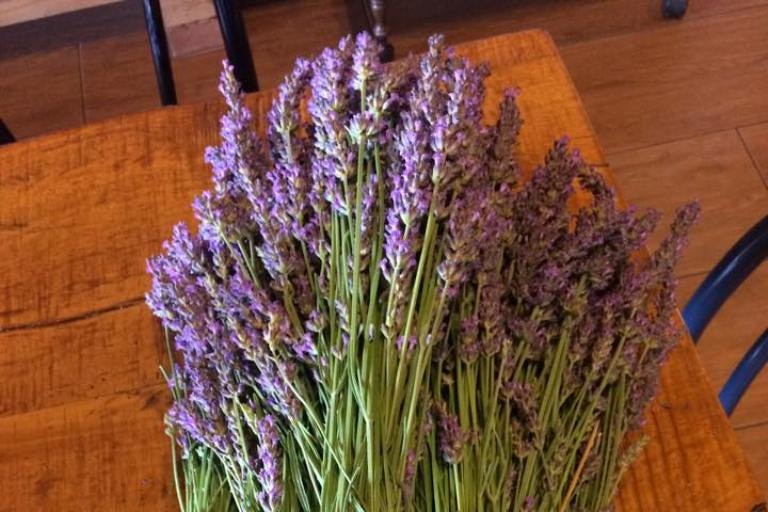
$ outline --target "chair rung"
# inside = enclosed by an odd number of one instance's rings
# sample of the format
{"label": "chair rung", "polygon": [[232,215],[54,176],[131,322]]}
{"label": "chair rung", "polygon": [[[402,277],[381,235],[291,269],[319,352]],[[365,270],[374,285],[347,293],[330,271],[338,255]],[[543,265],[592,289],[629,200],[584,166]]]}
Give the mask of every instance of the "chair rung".
{"label": "chair rung", "polygon": [[722,389],[719,395],[720,401],[728,416],[730,416],[736,406],[744,393],[754,379],[765,366],[768,361],[768,329],[766,329],[753,345],[737,366]]}

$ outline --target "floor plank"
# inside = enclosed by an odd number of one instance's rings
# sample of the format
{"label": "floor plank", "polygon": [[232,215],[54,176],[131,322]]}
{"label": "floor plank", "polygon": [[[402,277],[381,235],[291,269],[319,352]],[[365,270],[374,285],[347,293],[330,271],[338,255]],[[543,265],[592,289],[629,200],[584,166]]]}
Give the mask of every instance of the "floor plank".
{"label": "floor plank", "polygon": [[674,27],[688,22],[768,3],[766,0],[697,0],[691,3],[684,23],[662,19],[659,0],[581,0],[577,2],[569,0],[480,0],[469,3],[464,0],[393,0],[388,2],[388,20],[391,34],[397,52],[402,55],[423,45],[423,39],[432,32],[444,33],[452,40],[462,41],[479,37],[532,28],[542,28],[550,32],[559,46],[596,39],[628,32],[635,32],[658,26]]}
{"label": "floor plank", "polygon": [[[427,37],[434,33],[443,33],[452,44],[519,30],[541,28],[550,32],[559,46],[629,31],[636,31],[658,26],[677,26],[661,18],[658,0],[590,0],[577,2],[558,0],[531,1],[485,0],[469,3],[462,0],[398,0],[388,2],[388,29],[397,56],[423,51]],[[359,13],[332,0],[288,1],[260,4],[247,9],[244,14],[249,31],[257,69],[265,86],[274,86],[289,71],[293,56],[312,54],[349,32],[359,30],[365,26]],[[701,19],[758,5],[768,5],[768,0],[738,0],[725,3],[718,0],[699,0],[691,7],[687,20]],[[295,34],[289,41],[280,36],[284,33]]]}
{"label": "floor plank", "polygon": [[[244,14],[255,65],[262,89],[275,87],[291,69],[297,57],[314,55],[325,47],[336,44],[340,38],[354,29],[350,19],[344,2],[324,0],[290,0],[278,2],[266,2],[247,10]],[[285,37],[286,33],[292,36]]]}
{"label": "floor plank", "polygon": [[[83,45],[84,93],[85,115],[89,122],[110,118],[118,115],[146,111],[160,107],[160,103],[148,40],[144,32],[134,32],[120,37]],[[218,98],[217,86],[222,61],[225,57],[224,51],[221,49],[171,60],[179,104],[210,101]],[[283,77],[274,76],[276,84]]]}
{"label": "floor plank", "polygon": [[[735,129],[675,142],[609,155],[608,160],[616,174],[619,185],[629,202],[642,207],[657,207],[665,213],[668,221],[675,209],[687,201],[697,199],[701,202],[702,214],[699,224],[692,231],[690,244],[679,267],[680,276],[709,271],[738,238],[766,213],[768,194]],[[652,237],[650,246],[655,247],[666,230],[661,229]]]}
{"label": "floor plank", "polygon": [[[713,319],[703,334],[697,347],[706,370],[716,390],[720,390],[732,371],[754,342],[768,327],[768,302],[765,297],[768,286],[768,261],[752,274],[736,292],[732,295]],[[760,373],[744,396],[731,417],[734,426],[739,427],[768,422],[768,370]],[[680,279],[678,299],[681,304],[685,304],[703,279],[703,274]]]}
{"label": "floor plank", "polygon": [[768,188],[768,123],[764,123],[738,129],[745,144],[757,167],[760,171]]}
{"label": "floor plank", "polygon": [[89,123],[127,113],[144,111],[161,107],[148,40],[145,33],[135,32],[126,35],[83,44],[81,48],[83,75],[83,95],[85,118]]}
{"label": "floor plank", "polygon": [[[390,6],[390,25],[393,41],[400,55],[422,50],[427,36],[434,32],[445,32],[450,41],[456,43],[479,37],[532,27],[542,27],[552,32],[554,39],[562,45],[628,32],[636,33],[656,29],[685,33],[682,38],[691,39],[688,27],[731,13],[743,13],[751,7],[768,4],[768,0],[735,0],[727,3],[714,0],[699,0],[693,4],[684,24],[661,20],[657,0],[627,0],[570,2],[549,0],[544,2],[485,0],[472,5],[454,0],[440,3],[439,9],[435,7],[436,0],[424,0],[407,9],[402,0]],[[300,55],[310,55],[347,33],[363,26],[361,15],[349,7],[352,3],[327,0],[288,0],[280,2],[264,2],[249,8],[244,12],[258,73],[263,87],[275,86],[290,69],[294,58]],[[83,44],[83,70],[86,119],[90,121],[155,107],[158,103],[153,71],[145,34],[133,22],[120,30],[135,30],[105,39],[89,40]],[[174,59],[176,73],[207,77],[207,66],[199,67],[196,63],[218,60],[218,54],[188,60],[184,58]],[[632,53],[633,47],[629,45],[613,52],[612,56],[624,57]],[[208,92],[187,96],[192,99],[208,99]],[[614,148],[611,137],[602,137],[609,150]],[[178,79],[180,100],[184,97],[183,81]],[[284,38],[285,33],[294,34],[291,38]]]}
{"label": "floor plank", "polygon": [[59,0],[39,0],[35,1],[25,0],[5,0],[0,7],[0,27],[12,25],[28,21],[47,17],[68,12],[76,11],[92,7],[110,3],[114,3],[120,0],[69,0],[64,2]]}
{"label": "floor plank", "polygon": [[[132,31],[141,31],[145,30],[142,2],[120,1],[99,6],[35,20],[0,28],[0,60],[36,53],[42,53],[80,44],[87,41],[94,41]],[[66,4],[68,0],[59,0],[59,4]],[[4,0],[0,4],[8,3]]]}
{"label": "floor plank", "polygon": [[19,139],[64,128],[79,126],[83,123],[79,60],[77,47],[67,47],[54,51],[35,54],[0,61],[0,116],[15,136]]}
{"label": "floor plank", "polygon": [[660,25],[656,28],[563,47],[562,53],[596,129],[599,138],[609,153],[682,139],[768,120],[768,67],[763,64],[768,58],[768,39],[765,28],[768,24],[768,8],[762,6],[673,25]]}
{"label": "floor plank", "polygon": [[227,57],[223,49],[215,50],[175,59],[172,62],[179,104],[203,102],[218,102],[220,98],[218,87],[219,76],[222,69],[222,61]]}

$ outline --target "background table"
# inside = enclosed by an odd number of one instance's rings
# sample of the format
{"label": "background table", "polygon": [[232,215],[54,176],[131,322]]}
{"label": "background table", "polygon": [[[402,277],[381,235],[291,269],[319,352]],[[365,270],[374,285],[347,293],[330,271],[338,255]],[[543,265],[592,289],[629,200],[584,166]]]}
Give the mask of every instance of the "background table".
{"label": "background table", "polygon": [[[192,221],[190,202],[209,182],[209,172],[202,161],[202,149],[215,141],[221,106],[191,105],[125,117],[0,148],[0,483],[0,511],[174,510],[175,500],[170,475],[170,448],[161,422],[169,397],[157,370],[163,355],[161,330],[142,302],[150,281],[145,272],[146,257],[157,252],[176,220]],[[618,493],[619,511],[750,511],[764,500],[689,340],[685,338],[662,371],[662,388],[643,428],[652,440],[626,476]],[[544,32],[530,31],[478,41],[458,47],[463,54],[490,63],[493,74],[488,80],[487,114],[490,121],[503,88],[515,85],[523,90],[520,103],[525,120],[519,156],[524,167],[538,163],[553,139],[567,132],[589,161],[611,175],[575,91],[550,38]],[[248,97],[256,118],[263,119],[272,95],[264,93]]]}

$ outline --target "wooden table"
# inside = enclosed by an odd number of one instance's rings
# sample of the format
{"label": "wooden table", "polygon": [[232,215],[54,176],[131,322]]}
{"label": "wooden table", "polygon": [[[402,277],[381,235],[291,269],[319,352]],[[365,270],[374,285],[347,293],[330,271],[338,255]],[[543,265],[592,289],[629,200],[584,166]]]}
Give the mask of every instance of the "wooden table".
{"label": "wooden table", "polygon": [[[157,370],[162,354],[160,329],[142,302],[150,282],[144,270],[146,257],[157,252],[176,220],[192,221],[190,202],[209,182],[209,172],[202,160],[203,147],[215,141],[221,106],[188,105],[124,117],[0,148],[0,413],[0,511],[175,510],[170,473],[170,449],[161,421],[169,399]],[[624,479],[618,497],[619,511],[749,511],[765,500],[746,463],[731,426],[719,406],[691,342],[685,339],[664,368],[660,395],[650,412],[644,429],[652,441]],[[521,143],[521,162],[528,167],[541,160],[552,139],[568,132],[590,162],[610,172],[574,88],[549,36],[537,30],[477,41],[460,47],[461,53],[490,64],[494,74],[488,79],[488,118],[493,118],[501,91],[509,85],[522,88],[521,107],[526,120]],[[272,96],[266,92],[248,98],[257,118],[263,119]]]}

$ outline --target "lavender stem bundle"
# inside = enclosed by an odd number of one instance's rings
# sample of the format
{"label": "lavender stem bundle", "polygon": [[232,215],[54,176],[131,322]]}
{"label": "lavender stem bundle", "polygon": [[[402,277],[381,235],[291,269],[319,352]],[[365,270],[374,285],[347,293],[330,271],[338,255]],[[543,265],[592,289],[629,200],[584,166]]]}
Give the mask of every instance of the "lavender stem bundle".
{"label": "lavender stem bundle", "polygon": [[[220,87],[229,109],[221,121],[222,143],[205,154],[213,169],[213,188],[195,199],[198,234],[179,224],[161,254],[147,263],[154,282],[146,301],[172,335],[174,367],[167,377],[174,396],[166,423],[183,456],[177,485],[182,511],[418,511],[603,510],[608,508],[621,474],[643,443],[625,444],[625,433],[638,426],[657,385],[659,367],[676,341],[673,269],[698,210],[693,204],[680,209],[667,239],[649,259],[633,258],[659,222],[658,213],[619,209],[610,186],[561,138],[528,180],[522,180],[514,152],[521,125],[515,90],[505,93],[496,125],[484,125],[482,110],[487,69],[456,56],[439,37],[431,37],[426,55],[383,68],[378,59],[380,48],[370,36],[361,33],[309,61],[300,59],[282,85],[269,113],[265,139],[257,135],[230,67],[225,66]],[[574,213],[572,204],[577,194],[586,203]]]}

